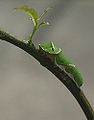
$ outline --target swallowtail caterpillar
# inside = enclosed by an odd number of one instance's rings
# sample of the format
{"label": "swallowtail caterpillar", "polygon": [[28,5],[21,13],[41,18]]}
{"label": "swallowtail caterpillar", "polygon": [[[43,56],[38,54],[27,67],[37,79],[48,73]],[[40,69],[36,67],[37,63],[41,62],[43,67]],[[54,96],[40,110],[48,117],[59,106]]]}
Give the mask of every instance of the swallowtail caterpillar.
{"label": "swallowtail caterpillar", "polygon": [[83,78],[82,78],[81,74],[78,69],[76,65],[75,67],[75,63],[74,65],[73,63],[69,58],[64,55],[62,51],[57,45],[53,44],[53,42],[47,42],[49,43],[40,44],[39,47],[40,52],[41,52],[47,56],[47,57],[51,59],[51,61],[56,63],[58,65],[64,67],[65,72],[66,72],[73,76],[74,81],[75,81],[78,86],[82,86],[83,82]]}

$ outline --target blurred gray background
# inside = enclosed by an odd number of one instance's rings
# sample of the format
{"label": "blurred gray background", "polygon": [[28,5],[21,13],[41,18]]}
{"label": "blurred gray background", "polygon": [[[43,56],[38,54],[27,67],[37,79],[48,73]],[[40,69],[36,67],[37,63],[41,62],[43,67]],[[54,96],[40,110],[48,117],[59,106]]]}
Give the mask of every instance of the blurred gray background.
{"label": "blurred gray background", "polygon": [[[22,6],[23,5],[29,5],[29,7],[35,8],[39,15],[48,7],[53,7],[53,9],[46,14],[42,21],[47,21],[53,26],[47,26],[43,27],[38,30],[33,38],[33,41],[38,48],[38,44],[43,42],[52,41],[62,48],[63,52],[78,66],[82,74],[84,80],[84,84],[82,88],[91,104],[94,109],[94,0],[35,0],[0,0],[0,28],[1,28],[10,33],[21,39],[28,39],[33,27],[32,22],[28,20],[29,16],[25,12],[21,11],[13,12],[13,8]],[[52,74],[48,70],[43,67],[32,57],[22,50],[14,46],[9,43],[0,41],[0,120],[86,120],[85,116],[77,102],[74,98],[62,83]]]}

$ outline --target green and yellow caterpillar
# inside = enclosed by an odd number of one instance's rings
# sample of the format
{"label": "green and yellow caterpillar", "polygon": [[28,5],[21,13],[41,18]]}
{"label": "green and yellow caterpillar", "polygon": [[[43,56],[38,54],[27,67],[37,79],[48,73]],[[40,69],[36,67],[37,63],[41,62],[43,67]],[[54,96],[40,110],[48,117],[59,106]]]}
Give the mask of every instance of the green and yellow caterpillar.
{"label": "green and yellow caterpillar", "polygon": [[64,55],[62,51],[57,45],[53,44],[53,42],[47,42],[49,43],[40,44],[39,46],[40,52],[44,53],[45,55],[58,65],[61,66],[63,66],[66,72],[72,75],[74,79],[74,80],[78,86],[82,86],[83,82],[83,78],[82,78],[81,74],[78,69],[69,58]]}

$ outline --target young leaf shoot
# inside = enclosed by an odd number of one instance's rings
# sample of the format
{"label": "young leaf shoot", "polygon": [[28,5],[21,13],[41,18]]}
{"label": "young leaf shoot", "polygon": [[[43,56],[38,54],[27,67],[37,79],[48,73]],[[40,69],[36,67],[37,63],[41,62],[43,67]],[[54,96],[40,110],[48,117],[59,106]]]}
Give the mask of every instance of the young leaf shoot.
{"label": "young leaf shoot", "polygon": [[51,25],[47,22],[42,22],[38,25],[39,22],[48,11],[49,10],[53,8],[47,8],[42,15],[38,18],[38,15],[36,11],[32,8],[28,8],[28,6],[26,5],[24,6],[22,6],[18,8],[13,9],[16,11],[19,10],[23,10],[30,15],[30,19],[33,23],[34,27],[32,32],[29,37],[29,45],[32,44],[32,38],[37,29],[38,29],[43,26],[46,25],[50,26],[48,25]]}

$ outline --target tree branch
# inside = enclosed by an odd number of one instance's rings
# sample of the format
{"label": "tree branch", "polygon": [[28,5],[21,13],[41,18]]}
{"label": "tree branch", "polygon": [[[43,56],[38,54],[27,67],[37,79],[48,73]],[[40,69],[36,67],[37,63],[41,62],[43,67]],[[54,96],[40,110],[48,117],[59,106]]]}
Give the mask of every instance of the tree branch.
{"label": "tree branch", "polygon": [[28,53],[40,62],[41,65],[45,67],[59,79],[68,89],[76,99],[81,107],[86,116],[87,120],[94,120],[94,112],[91,106],[88,101],[83,92],[77,85],[70,76],[69,76],[55,64],[51,62],[52,61],[42,54],[40,52],[38,48],[37,50],[33,44],[31,46],[28,44],[28,40],[27,42],[24,40],[20,40],[12,35],[3,31],[4,30],[0,30],[0,39],[8,42],[20,48]]}

